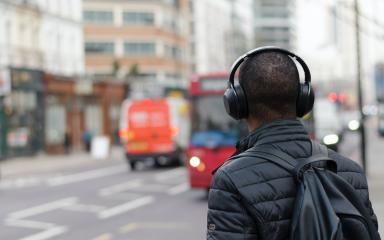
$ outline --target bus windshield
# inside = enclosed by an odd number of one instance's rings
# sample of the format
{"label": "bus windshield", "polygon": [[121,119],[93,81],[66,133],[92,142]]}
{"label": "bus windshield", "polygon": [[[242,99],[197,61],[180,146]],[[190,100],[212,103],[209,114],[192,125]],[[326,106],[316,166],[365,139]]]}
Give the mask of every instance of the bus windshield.
{"label": "bus windshield", "polygon": [[234,146],[239,138],[245,135],[247,131],[243,123],[237,122],[229,117],[226,112],[223,104],[222,95],[215,95],[211,96],[197,96],[192,99],[192,125],[191,144],[195,146],[204,146],[212,148],[216,148],[222,146]]}

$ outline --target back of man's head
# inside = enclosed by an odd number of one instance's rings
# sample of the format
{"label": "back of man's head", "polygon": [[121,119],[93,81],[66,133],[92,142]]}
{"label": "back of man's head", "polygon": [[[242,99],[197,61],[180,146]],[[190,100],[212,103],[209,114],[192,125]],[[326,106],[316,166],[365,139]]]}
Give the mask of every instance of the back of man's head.
{"label": "back of man's head", "polygon": [[299,74],[296,66],[293,60],[288,56],[282,53],[272,52],[265,52],[246,59],[240,68],[239,75],[239,83],[243,88],[247,98],[250,118],[255,118],[260,121],[265,122],[279,119],[292,118],[296,118],[296,101],[298,93],[299,81]]}

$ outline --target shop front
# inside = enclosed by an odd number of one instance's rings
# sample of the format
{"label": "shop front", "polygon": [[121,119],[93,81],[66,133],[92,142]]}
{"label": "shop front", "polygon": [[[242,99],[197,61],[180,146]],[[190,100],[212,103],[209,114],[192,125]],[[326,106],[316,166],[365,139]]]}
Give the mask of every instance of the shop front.
{"label": "shop front", "polygon": [[90,82],[84,83],[78,83],[83,80],[67,79],[57,76],[45,74],[44,79],[44,102],[46,107],[45,122],[45,148],[48,153],[62,153],[69,150],[76,150],[85,149],[84,137],[87,133],[92,136],[97,136],[102,135],[110,137],[113,143],[118,125],[119,111],[115,110],[120,108],[120,105],[124,98],[124,86],[120,84],[106,83],[100,82],[94,83]]}
{"label": "shop front", "polygon": [[3,98],[4,116],[2,124],[4,125],[5,145],[5,156],[9,157],[30,155],[34,154],[42,149],[44,144],[44,112],[42,90],[42,72],[38,70],[19,68],[10,68],[11,84],[11,92]]}

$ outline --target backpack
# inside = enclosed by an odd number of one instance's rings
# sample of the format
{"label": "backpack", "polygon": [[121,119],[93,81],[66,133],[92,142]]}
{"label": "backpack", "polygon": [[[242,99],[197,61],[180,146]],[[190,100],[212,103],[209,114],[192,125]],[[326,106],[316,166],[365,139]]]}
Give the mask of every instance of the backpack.
{"label": "backpack", "polygon": [[293,213],[290,234],[290,240],[374,240],[381,239],[367,209],[357,192],[348,182],[341,177],[337,175],[337,162],[328,156],[328,149],[324,146],[312,141],[312,154],[309,158],[297,160],[285,153],[272,147],[265,145],[257,145],[244,153],[249,156],[262,158],[280,166],[290,172],[296,177],[297,183],[297,193]]}

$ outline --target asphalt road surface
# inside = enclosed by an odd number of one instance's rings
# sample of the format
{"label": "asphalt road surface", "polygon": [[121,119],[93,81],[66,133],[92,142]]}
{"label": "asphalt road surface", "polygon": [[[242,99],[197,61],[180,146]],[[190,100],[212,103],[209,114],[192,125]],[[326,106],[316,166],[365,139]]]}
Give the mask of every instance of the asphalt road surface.
{"label": "asphalt road surface", "polygon": [[136,172],[130,172],[124,161],[114,161],[114,165],[102,165],[84,169],[75,169],[61,173],[53,173],[37,176],[2,181],[0,185],[0,214],[2,221],[0,227],[0,239],[9,240],[17,239],[28,240],[58,239],[75,240],[93,239],[98,240],[118,239],[131,240],[193,240],[205,238],[206,198],[204,191],[190,191],[187,182],[186,170],[182,167],[157,169],[149,168]]}
{"label": "asphalt road surface", "polygon": [[[176,240],[190,240],[205,239],[207,201],[205,191],[190,190],[188,186],[187,173],[184,167],[156,169],[149,167],[133,172],[129,170],[125,161],[121,159],[112,161],[96,162],[90,166],[75,167],[71,169],[59,172],[50,172],[39,175],[7,179],[3,179],[0,183],[0,239],[9,240],[43,240],[50,239],[81,240]],[[358,158],[358,135],[354,133],[347,133],[339,151],[353,158]]]}

